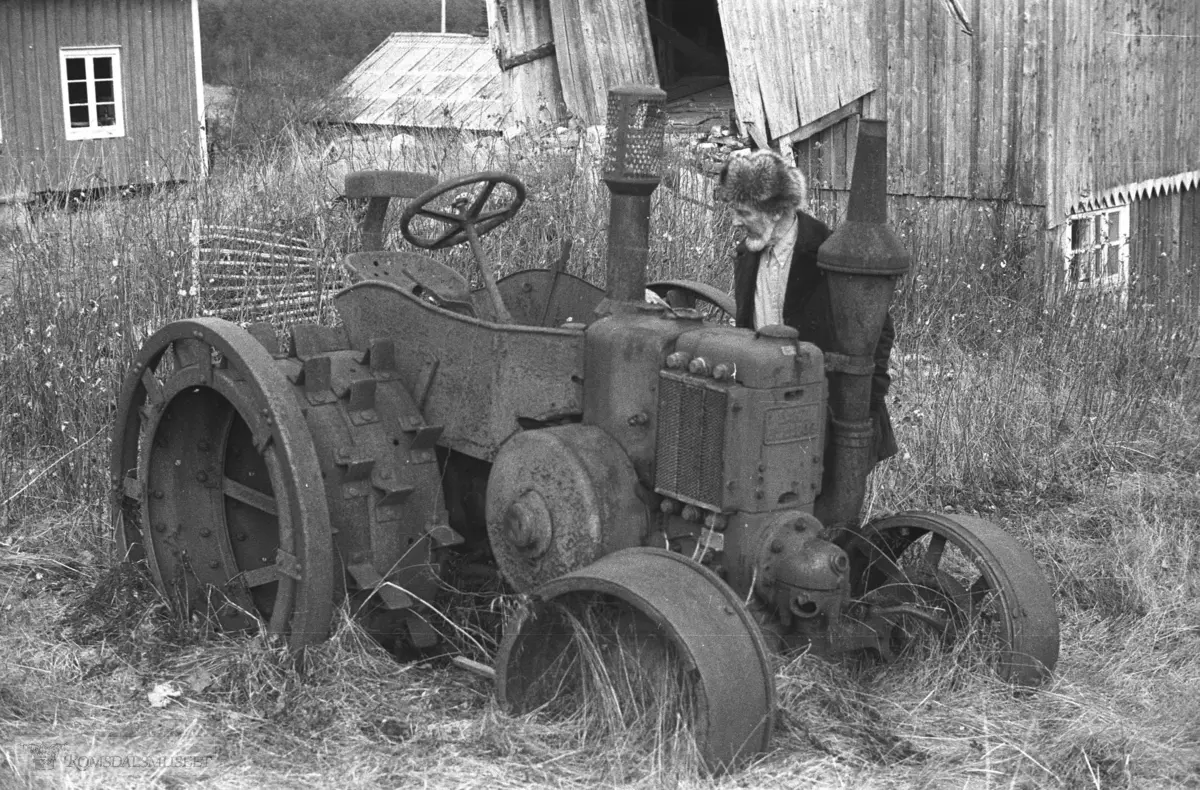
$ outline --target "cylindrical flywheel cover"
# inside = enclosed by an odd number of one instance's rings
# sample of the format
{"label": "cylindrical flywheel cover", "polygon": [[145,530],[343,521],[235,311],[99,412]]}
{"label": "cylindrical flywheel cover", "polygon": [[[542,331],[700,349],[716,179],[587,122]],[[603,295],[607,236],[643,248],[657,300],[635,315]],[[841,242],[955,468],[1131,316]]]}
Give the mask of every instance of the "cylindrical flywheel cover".
{"label": "cylindrical flywheel cover", "polygon": [[547,581],[584,566],[614,551],[640,545],[647,526],[646,506],[637,496],[638,481],[631,461],[614,438],[596,426],[572,425],[519,432],[506,441],[497,455],[487,483],[487,528],[493,553],[504,576],[515,589],[524,593]]}
{"label": "cylindrical flywheel cover", "polygon": [[529,605],[507,629],[497,661],[497,691],[502,706],[516,714],[525,713],[542,706],[572,682],[561,676],[565,668],[579,665],[568,656],[572,646],[566,611],[597,599],[624,604],[649,621],[656,630],[656,637],[668,644],[691,680],[694,737],[710,771],[726,771],[767,748],[775,715],[775,693],[772,667],[763,637],[753,618],[730,588],[710,570],[683,555],[657,548],[639,547],[612,554],[541,586],[531,594]]}

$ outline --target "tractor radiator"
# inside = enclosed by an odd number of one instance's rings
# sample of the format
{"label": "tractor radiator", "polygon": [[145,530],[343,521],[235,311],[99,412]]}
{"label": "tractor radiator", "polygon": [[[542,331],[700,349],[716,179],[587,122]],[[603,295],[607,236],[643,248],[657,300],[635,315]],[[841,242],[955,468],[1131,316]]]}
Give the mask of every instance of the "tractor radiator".
{"label": "tractor radiator", "polygon": [[726,421],[729,397],[727,389],[702,378],[664,371],[660,376],[656,458],[655,489],[660,493],[718,512],[722,510]]}

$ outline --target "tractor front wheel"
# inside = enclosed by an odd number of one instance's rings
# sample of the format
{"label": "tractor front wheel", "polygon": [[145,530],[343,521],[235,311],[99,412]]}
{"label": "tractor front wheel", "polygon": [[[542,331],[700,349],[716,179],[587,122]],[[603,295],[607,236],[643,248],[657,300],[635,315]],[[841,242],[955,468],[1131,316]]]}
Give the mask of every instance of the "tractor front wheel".
{"label": "tractor front wheel", "polygon": [[1002,678],[1017,685],[1037,685],[1054,669],[1059,653],[1059,627],[1052,593],[1034,557],[1018,541],[990,522],[969,516],[908,512],[883,518],[839,541],[850,557],[851,593],[856,605],[866,605],[895,625],[889,647],[902,649],[926,642],[920,638],[932,634],[938,644],[965,658],[975,658],[993,667]]}

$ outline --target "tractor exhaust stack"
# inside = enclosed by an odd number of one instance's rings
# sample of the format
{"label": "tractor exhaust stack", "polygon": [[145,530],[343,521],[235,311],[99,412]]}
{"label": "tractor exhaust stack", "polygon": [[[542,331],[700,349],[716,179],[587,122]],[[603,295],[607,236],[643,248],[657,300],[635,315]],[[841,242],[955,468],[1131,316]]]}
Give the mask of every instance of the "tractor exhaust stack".
{"label": "tractor exhaust stack", "polygon": [[897,279],[909,269],[911,258],[887,223],[887,133],[885,121],[861,120],[859,129],[847,218],[818,250],[818,266],[826,273],[835,331],[835,347],[826,354],[826,370],[831,373],[829,399],[832,415],[833,470],[825,470],[826,488],[817,500],[815,514],[827,526],[856,526],[865,494],[866,478],[872,466],[873,429],[869,411],[875,347],[885,322]]}
{"label": "tractor exhaust stack", "polygon": [[649,241],[649,223],[651,195],[660,183],[663,156],[666,92],[654,87],[633,85],[614,88],[609,92],[607,127],[602,176],[611,193],[606,276],[606,302],[644,302]]}

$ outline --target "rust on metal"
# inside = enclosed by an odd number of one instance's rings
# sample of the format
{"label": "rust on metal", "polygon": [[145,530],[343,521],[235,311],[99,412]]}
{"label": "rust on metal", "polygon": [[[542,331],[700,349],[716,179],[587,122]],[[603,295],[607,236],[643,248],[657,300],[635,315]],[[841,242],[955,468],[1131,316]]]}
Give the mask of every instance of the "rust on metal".
{"label": "rust on metal", "polygon": [[572,425],[518,433],[506,442],[495,459],[487,484],[487,525],[491,547],[503,575],[516,590],[524,592],[565,573],[587,565],[616,550],[640,545],[646,532],[647,508],[637,495],[637,479],[629,459],[614,439],[595,426]]}

